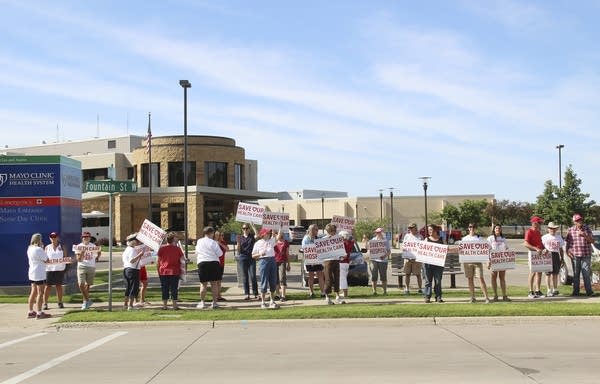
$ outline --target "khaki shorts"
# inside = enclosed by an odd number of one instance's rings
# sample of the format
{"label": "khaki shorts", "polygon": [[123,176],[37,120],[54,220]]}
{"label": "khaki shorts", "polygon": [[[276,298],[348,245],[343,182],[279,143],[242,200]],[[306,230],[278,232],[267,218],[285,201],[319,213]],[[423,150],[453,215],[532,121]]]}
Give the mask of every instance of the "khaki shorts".
{"label": "khaki shorts", "polygon": [[408,259],[406,259],[405,262],[404,266],[403,271],[406,275],[421,275],[422,265],[422,263],[414,260]]}
{"label": "khaki shorts", "polygon": [[93,267],[86,266],[82,265],[78,265],[77,268],[77,274],[78,284],[80,285],[85,283],[86,284],[90,286],[93,285],[95,274],[96,269]]}
{"label": "khaki shorts", "polygon": [[[463,265],[465,276],[468,279],[476,277],[483,277],[483,267],[482,263],[465,263]],[[478,271],[476,274],[476,270]]]}

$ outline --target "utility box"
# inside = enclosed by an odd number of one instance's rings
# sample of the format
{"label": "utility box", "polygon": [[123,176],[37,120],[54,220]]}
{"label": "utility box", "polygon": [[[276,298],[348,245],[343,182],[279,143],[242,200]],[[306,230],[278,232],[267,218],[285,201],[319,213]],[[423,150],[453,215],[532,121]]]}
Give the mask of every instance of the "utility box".
{"label": "utility box", "polygon": [[[27,249],[33,233],[41,233],[44,245],[50,244],[48,235],[52,232],[60,233],[60,241],[68,256],[72,256],[72,245],[80,243],[81,225],[81,217],[82,174],[80,162],[63,156],[0,156],[0,264],[0,286],[29,286]],[[76,266],[68,265],[64,284],[71,284],[76,277]]]}

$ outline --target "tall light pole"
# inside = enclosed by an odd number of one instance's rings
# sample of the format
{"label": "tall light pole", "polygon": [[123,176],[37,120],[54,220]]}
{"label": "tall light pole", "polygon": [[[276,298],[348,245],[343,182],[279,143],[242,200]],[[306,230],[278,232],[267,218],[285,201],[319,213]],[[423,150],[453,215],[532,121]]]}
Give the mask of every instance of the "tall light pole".
{"label": "tall light pole", "polygon": [[321,208],[322,213],[321,222],[321,229],[324,229],[324,194],[321,194]]}
{"label": "tall light pole", "polygon": [[428,220],[427,195],[428,181],[432,178],[430,177],[420,177],[418,178],[422,180],[424,193],[424,199],[425,219],[425,227],[427,231],[428,224]]}
{"label": "tall light pole", "polygon": [[394,240],[394,227],[393,208],[393,192],[394,188],[392,187],[389,188],[390,192],[390,210],[391,230],[391,243],[393,246]]}
{"label": "tall light pole", "polygon": [[187,117],[187,89],[191,87],[191,83],[187,80],[180,80],[179,82],[180,86],[184,88],[184,157],[183,161],[184,181],[184,248],[185,258],[188,259],[188,168],[187,164],[188,156]]}
{"label": "tall light pole", "polygon": [[[561,156],[561,151],[563,147],[564,149],[564,145],[560,144],[555,147],[558,149],[558,166],[559,186],[559,193],[561,192],[562,186],[562,175]],[[562,227],[562,221],[561,219],[560,228],[560,234],[562,235],[563,228]]]}
{"label": "tall light pole", "polygon": [[379,189],[380,205],[380,221],[384,220],[383,219],[383,189]]}

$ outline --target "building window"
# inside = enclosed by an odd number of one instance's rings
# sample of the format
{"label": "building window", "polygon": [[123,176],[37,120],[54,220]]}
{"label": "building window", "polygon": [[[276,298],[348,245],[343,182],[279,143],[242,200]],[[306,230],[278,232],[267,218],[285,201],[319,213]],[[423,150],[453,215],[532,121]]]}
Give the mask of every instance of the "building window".
{"label": "building window", "polygon": [[184,224],[184,203],[171,203],[168,208],[169,216],[169,221],[168,225],[169,231],[185,231]]}
{"label": "building window", "polygon": [[205,162],[205,185],[210,187],[214,187],[227,188],[227,163],[221,162]]}
{"label": "building window", "polygon": [[[183,161],[177,162],[168,162],[168,171],[169,185],[170,187],[177,186],[184,186],[184,182]],[[196,162],[187,161],[188,171],[188,185],[196,185]]]}
{"label": "building window", "polygon": [[135,181],[135,167],[127,167],[127,180]]}
{"label": "building window", "polygon": [[108,140],[108,141],[107,145],[108,149],[115,149],[116,147],[116,140]]}
{"label": "building window", "polygon": [[94,180],[104,180],[108,179],[108,168],[100,168],[96,169],[88,169],[82,170],[83,181]]}
{"label": "building window", "polygon": [[243,175],[244,166],[241,164],[235,164],[234,167],[235,178],[234,181],[235,185],[234,188],[237,189],[244,189],[244,173]]}
{"label": "building window", "polygon": [[[152,163],[152,187],[159,187],[160,177],[160,163]],[[145,164],[141,164],[142,170],[142,187],[149,187],[149,180],[148,163],[143,163]]]}
{"label": "building window", "polygon": [[205,198],[204,203],[204,221],[205,225],[209,226],[218,227],[226,221],[224,210],[224,201],[217,199],[211,199]]}

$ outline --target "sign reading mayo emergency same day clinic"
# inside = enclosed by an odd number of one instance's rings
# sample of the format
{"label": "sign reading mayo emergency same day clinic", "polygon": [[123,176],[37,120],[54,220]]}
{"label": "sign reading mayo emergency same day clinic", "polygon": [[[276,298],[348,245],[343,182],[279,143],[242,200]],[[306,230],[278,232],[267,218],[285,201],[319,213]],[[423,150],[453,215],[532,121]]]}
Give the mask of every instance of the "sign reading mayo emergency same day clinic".
{"label": "sign reading mayo emergency same day clinic", "polygon": [[[49,243],[48,233],[58,232],[64,249],[71,249],[72,245],[80,243],[81,219],[81,162],[62,156],[0,156],[0,264],[0,286],[29,285],[27,250],[32,234],[40,232],[45,245]],[[68,267],[67,282],[75,276],[74,268]]]}

